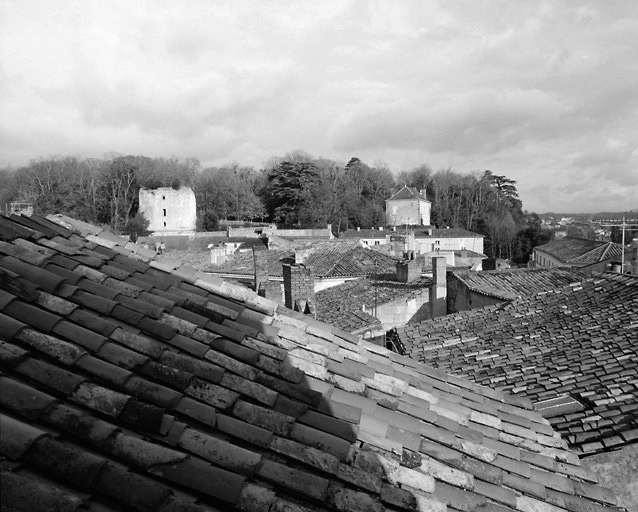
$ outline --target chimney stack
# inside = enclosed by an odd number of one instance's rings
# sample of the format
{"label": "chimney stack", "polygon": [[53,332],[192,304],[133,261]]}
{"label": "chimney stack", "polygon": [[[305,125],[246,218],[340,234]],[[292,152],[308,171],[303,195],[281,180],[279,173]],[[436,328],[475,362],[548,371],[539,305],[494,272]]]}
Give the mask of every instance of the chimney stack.
{"label": "chimney stack", "polygon": [[253,247],[254,271],[254,291],[258,292],[265,287],[269,280],[268,259],[266,250]]}
{"label": "chimney stack", "polygon": [[290,309],[309,315],[316,317],[316,307],[314,287],[314,278],[312,268],[304,265],[305,264],[283,264],[283,273],[285,306]]}
{"label": "chimney stack", "polygon": [[446,270],[446,258],[443,256],[437,256],[432,258],[433,276],[433,282],[430,288],[430,295],[431,313],[433,319],[447,314],[447,293]]}
{"label": "chimney stack", "polygon": [[422,271],[421,267],[415,258],[414,251],[408,251],[404,253],[405,260],[396,263],[396,273],[397,281],[404,283],[410,283],[416,281],[421,277]]}
{"label": "chimney stack", "polygon": [[494,258],[486,258],[482,259],[482,270],[486,271],[489,270],[496,270],[496,259]]}

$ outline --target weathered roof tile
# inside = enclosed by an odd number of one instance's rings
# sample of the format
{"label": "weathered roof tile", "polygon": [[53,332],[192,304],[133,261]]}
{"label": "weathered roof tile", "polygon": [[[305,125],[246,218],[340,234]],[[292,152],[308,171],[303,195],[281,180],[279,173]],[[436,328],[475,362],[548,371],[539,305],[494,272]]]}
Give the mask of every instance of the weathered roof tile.
{"label": "weathered roof tile", "polygon": [[31,448],[25,456],[25,460],[40,467],[45,472],[73,483],[82,489],[86,490],[90,489],[97,476],[107,463],[106,459],[81,449],[72,447],[47,437],[43,437],[36,443]]}
{"label": "weathered roof tile", "polygon": [[3,340],[11,341],[16,334],[20,332],[20,330],[26,327],[26,324],[18,320],[0,313],[0,338],[5,339]]}
{"label": "weathered roof tile", "polygon": [[131,509],[151,512],[158,509],[171,493],[170,487],[159,483],[147,477],[136,474],[111,464],[107,464],[99,474],[94,484],[96,490],[115,502]]}
{"label": "weathered roof tile", "polygon": [[32,357],[28,357],[20,362],[16,367],[16,370],[26,377],[43,385],[52,390],[57,391],[66,395],[70,395],[79,385],[85,381],[84,377]]}
{"label": "weathered roof tile", "polygon": [[220,466],[242,475],[249,475],[253,473],[261,459],[261,455],[253,451],[241,447],[219,438],[213,437],[202,432],[187,428],[183,433],[178,443],[178,446],[198,455]]}
{"label": "weathered roof tile", "polygon": [[61,317],[52,313],[43,310],[33,305],[25,303],[20,300],[14,300],[4,308],[3,312],[17,320],[27,323],[38,329],[48,333],[52,330],[55,325],[61,320]]}
{"label": "weathered roof tile", "polygon": [[291,490],[318,500],[323,500],[326,496],[328,485],[328,480],[310,473],[293,468],[272,460],[264,459],[261,466],[258,471],[259,476],[269,481],[273,482]]}
{"label": "weathered roof tile", "polygon": [[264,447],[268,446],[273,435],[271,430],[240,420],[231,416],[223,415],[217,415],[217,425],[220,430],[225,433],[256,445]]}
{"label": "weathered roof tile", "polygon": [[186,394],[219,409],[227,409],[233,406],[240,395],[237,391],[231,390],[194,378],[190,382],[185,391]]}
{"label": "weathered roof tile", "polygon": [[211,427],[215,427],[216,423],[217,413],[216,409],[201,402],[188,397],[189,396],[183,396],[175,406],[175,410]]}
{"label": "weathered roof tile", "polygon": [[79,308],[74,310],[72,314],[68,316],[69,319],[78,324],[102,336],[108,337],[118,326],[115,322],[101,317],[88,311]]}
{"label": "weathered roof tile", "polygon": [[56,398],[19,381],[0,376],[0,402],[5,407],[25,416],[31,420],[35,420],[47,409],[56,402]]}
{"label": "weathered roof tile", "polygon": [[47,432],[3,414],[0,414],[0,430],[3,434],[0,437],[0,449],[3,454],[14,460],[20,460],[23,456],[37,440],[47,435]]}

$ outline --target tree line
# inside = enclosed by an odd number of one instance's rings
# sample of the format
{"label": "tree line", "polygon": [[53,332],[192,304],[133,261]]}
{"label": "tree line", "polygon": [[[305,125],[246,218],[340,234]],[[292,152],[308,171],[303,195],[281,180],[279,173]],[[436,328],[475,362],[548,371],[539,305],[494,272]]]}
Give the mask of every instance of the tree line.
{"label": "tree line", "polygon": [[488,171],[461,174],[449,168],[434,171],[426,164],[394,174],[384,162],[366,163],[354,156],[346,163],[310,155],[303,151],[293,151],[281,157],[272,157],[260,170],[232,163],[217,167],[203,167],[197,159],[159,158],[112,154],[100,159],[67,156],[40,158],[19,169],[0,169],[0,206],[15,201],[32,202],[36,213],[61,213],[92,223],[109,225],[114,231],[125,232],[144,222],[138,214],[140,188],[191,186],[196,196],[198,229],[206,231],[215,230],[223,220],[272,222],[287,228],[324,227],[330,223],[336,234],[354,228],[371,228],[385,225],[385,201],[405,185],[419,189],[432,203],[431,223],[437,227],[458,227],[486,235],[486,251],[490,256],[510,258],[520,262],[526,261],[533,246],[546,242],[550,235],[543,231],[538,216],[523,211],[514,180]]}

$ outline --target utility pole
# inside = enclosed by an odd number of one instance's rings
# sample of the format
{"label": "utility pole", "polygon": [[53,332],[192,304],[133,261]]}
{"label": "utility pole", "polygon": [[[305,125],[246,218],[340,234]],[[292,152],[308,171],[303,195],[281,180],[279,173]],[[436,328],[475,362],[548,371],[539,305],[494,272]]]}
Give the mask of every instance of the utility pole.
{"label": "utility pole", "polygon": [[625,249],[625,226],[626,226],[625,222],[625,218],[623,215],[622,226],[622,244],[621,265],[621,273],[624,273],[624,269]]}
{"label": "utility pole", "polygon": [[625,251],[625,234],[626,228],[638,228],[638,224],[627,224],[626,221],[625,216],[623,216],[621,224],[606,224],[600,223],[600,226],[613,227],[622,227],[622,242],[621,265],[621,273],[624,273]]}

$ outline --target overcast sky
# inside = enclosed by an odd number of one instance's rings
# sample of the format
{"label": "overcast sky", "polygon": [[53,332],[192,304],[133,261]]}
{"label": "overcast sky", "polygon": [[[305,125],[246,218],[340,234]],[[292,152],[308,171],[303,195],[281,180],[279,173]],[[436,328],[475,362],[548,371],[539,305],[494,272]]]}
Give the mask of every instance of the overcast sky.
{"label": "overcast sky", "polygon": [[579,212],[638,208],[638,1],[563,1],[328,1],[220,1],[0,0],[0,166],[20,166],[35,158],[60,154],[100,157],[109,152],[199,159],[203,165],[219,165],[233,161],[258,168],[269,158],[296,149],[345,162],[355,155],[370,165],[381,159],[395,172],[427,163],[434,169],[451,167],[460,172],[490,170],[516,180],[525,210]]}

